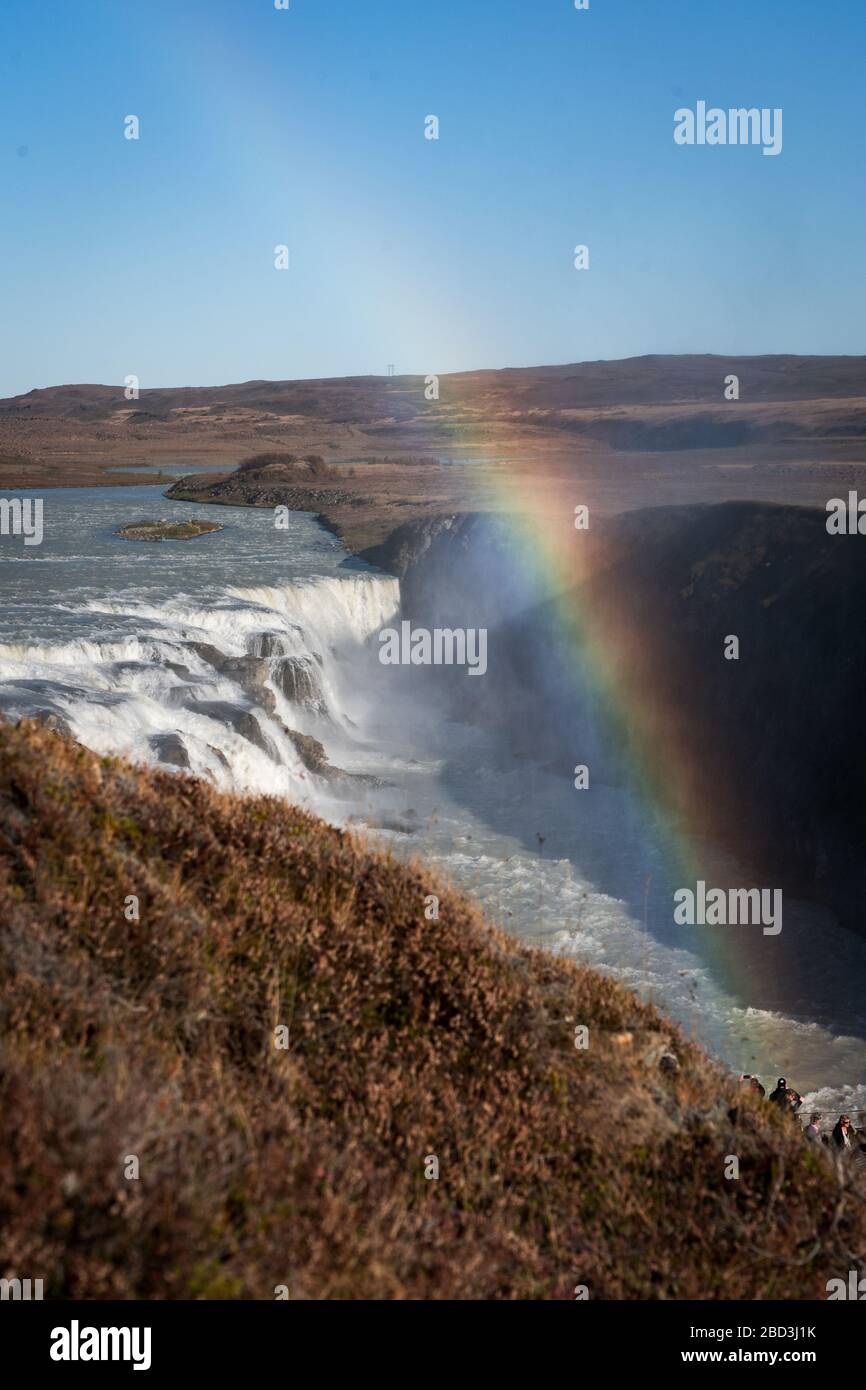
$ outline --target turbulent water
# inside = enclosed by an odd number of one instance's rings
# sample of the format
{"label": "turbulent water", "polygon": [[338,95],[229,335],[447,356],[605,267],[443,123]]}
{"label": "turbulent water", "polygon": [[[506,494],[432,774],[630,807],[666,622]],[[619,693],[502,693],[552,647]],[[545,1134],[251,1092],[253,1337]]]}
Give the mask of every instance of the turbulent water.
{"label": "turbulent water", "polygon": [[[734,1068],[787,1079],[828,1116],[866,1106],[866,1012],[851,981],[866,981],[866,944],[804,905],[786,904],[783,954],[763,936],[729,938],[715,949],[692,928],[673,928],[665,866],[654,850],[653,831],[623,788],[596,788],[590,804],[576,796],[568,779],[513,757],[493,733],[448,721],[415,673],[378,664],[374,636],[399,614],[399,583],[355,561],[309,516],[294,514],[287,530],[276,529],[270,510],[191,508],[163,499],[160,487],[63,489],[45,494],[44,543],[29,548],[12,536],[0,541],[0,708],[13,718],[42,711],[94,749],[193,772],[222,787],[282,794],[338,822],[363,822],[400,855],[421,857],[480,901],[495,919],[524,938],[609,971],[660,1006]],[[135,543],[117,537],[117,527],[140,518],[186,519],[201,513],[226,525],[223,532],[185,542]],[[316,736],[345,777],[321,778],[304,762],[289,731]]]}
{"label": "turbulent water", "polygon": [[[400,594],[396,579],[345,569],[343,549],[308,516],[293,516],[288,530],[276,530],[271,516],[235,508],[216,515],[226,530],[188,542],[129,543],[115,534],[121,524],[137,517],[187,519],[189,508],[166,501],[157,487],[67,490],[49,494],[45,506],[45,540],[37,551],[7,537],[2,561],[4,605],[0,621],[0,707],[12,716],[39,710],[55,714],[82,742],[99,751],[122,753],[140,761],[178,764],[227,788],[254,788],[304,801],[316,799],[310,776],[284,729],[311,732],[320,724],[347,726],[354,703],[345,682],[350,666],[347,655],[396,612]],[[256,676],[268,678],[268,710],[255,686]],[[289,697],[299,683],[307,687],[304,701],[296,705]]]}

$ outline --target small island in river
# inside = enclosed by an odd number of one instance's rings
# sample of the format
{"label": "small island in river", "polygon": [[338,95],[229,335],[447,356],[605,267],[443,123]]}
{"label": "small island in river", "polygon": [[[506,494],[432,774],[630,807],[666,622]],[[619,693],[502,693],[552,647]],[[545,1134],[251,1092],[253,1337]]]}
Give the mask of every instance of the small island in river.
{"label": "small island in river", "polygon": [[146,541],[185,540],[225,529],[221,524],[207,520],[192,520],[173,523],[163,519],[158,521],[144,520],[130,523],[118,529],[117,534],[125,539]]}

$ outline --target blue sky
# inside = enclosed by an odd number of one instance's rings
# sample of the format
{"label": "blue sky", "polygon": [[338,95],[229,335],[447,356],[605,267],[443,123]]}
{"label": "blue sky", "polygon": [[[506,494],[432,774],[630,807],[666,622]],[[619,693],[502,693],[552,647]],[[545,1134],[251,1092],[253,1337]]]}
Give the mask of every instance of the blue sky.
{"label": "blue sky", "polygon": [[[866,3],[849,0],[595,0],[584,13],[565,0],[296,0],[285,13],[268,0],[78,0],[67,4],[5,0],[0,17],[0,254],[3,268],[0,396],[62,382],[119,382],[133,372],[146,387],[384,372],[422,373],[671,352],[865,352],[866,281],[863,272]],[[752,147],[679,147],[673,141],[674,111],[702,99],[717,106],[782,107],[785,144],[775,159]],[[590,270],[572,268],[576,243],[590,246]],[[290,247],[290,270],[274,270],[274,245]],[[140,140],[123,139],[123,119],[140,117]],[[424,140],[424,118],[439,117],[440,140]]]}

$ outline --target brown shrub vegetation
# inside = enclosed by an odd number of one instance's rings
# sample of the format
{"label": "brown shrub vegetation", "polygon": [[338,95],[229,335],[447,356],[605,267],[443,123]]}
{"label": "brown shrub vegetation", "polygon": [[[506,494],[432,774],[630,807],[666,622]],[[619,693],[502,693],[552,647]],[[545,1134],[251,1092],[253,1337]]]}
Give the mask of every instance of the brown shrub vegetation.
{"label": "brown shrub vegetation", "polygon": [[[596,1298],[817,1298],[866,1243],[857,1195],[841,1195],[830,1165],[803,1142],[795,1125],[735,1087],[665,1020],[611,980],[526,947],[487,927],[464,899],[286,803],[226,797],[201,782],[99,758],[60,736],[26,723],[0,726],[0,1099],[5,1125],[0,1160],[0,1274],[44,1278],[47,1297],[271,1298],[280,1283],[296,1298],[569,1298],[579,1282]],[[740,1156],[740,1181],[724,1180],[725,1154]],[[441,895],[439,922],[425,920],[424,897]],[[131,893],[140,898],[140,921],[126,921],[123,904]],[[123,1177],[127,1155],[140,1158],[140,1181]],[[577,1023],[591,1030],[588,1050],[573,1046]],[[274,1029],[289,1026],[290,1049],[275,1049]],[[440,1179],[424,1179],[424,1159],[438,1156]]]}
{"label": "brown shrub vegetation", "polygon": [[319,479],[334,477],[334,470],[328,466],[321,455],[313,454],[307,455],[302,459],[292,452],[261,452],[238,463],[234,475],[256,474],[267,471],[272,473],[276,470],[286,471],[303,479],[315,478]]}

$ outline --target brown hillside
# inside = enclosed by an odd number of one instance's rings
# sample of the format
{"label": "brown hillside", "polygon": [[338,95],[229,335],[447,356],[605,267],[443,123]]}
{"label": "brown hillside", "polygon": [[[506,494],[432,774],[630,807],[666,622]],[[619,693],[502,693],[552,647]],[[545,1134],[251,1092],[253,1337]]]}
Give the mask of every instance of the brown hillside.
{"label": "brown hillside", "polygon": [[[5,1121],[0,1166],[0,1274],[45,1278],[47,1297],[271,1298],[280,1284],[295,1298],[568,1298],[584,1283],[593,1298],[818,1298],[866,1247],[866,1224],[856,1194],[841,1194],[829,1163],[801,1140],[797,1127],[733,1085],[657,1013],[608,979],[524,947],[487,927],[466,901],[287,804],[264,798],[232,799],[193,779],[133,769],[29,724],[0,726],[0,1099]],[[438,922],[425,919],[424,898],[433,890],[442,896]],[[722,1176],[728,1154],[740,1156],[740,1180]],[[290,1049],[275,1049],[274,1029],[289,1026]],[[140,898],[140,921],[123,915],[129,894]],[[423,1176],[427,1154],[439,1159],[439,1180]],[[589,1049],[573,1046],[578,1024],[589,1027]],[[140,1161],[140,1180],[123,1176],[130,1154]]]}

